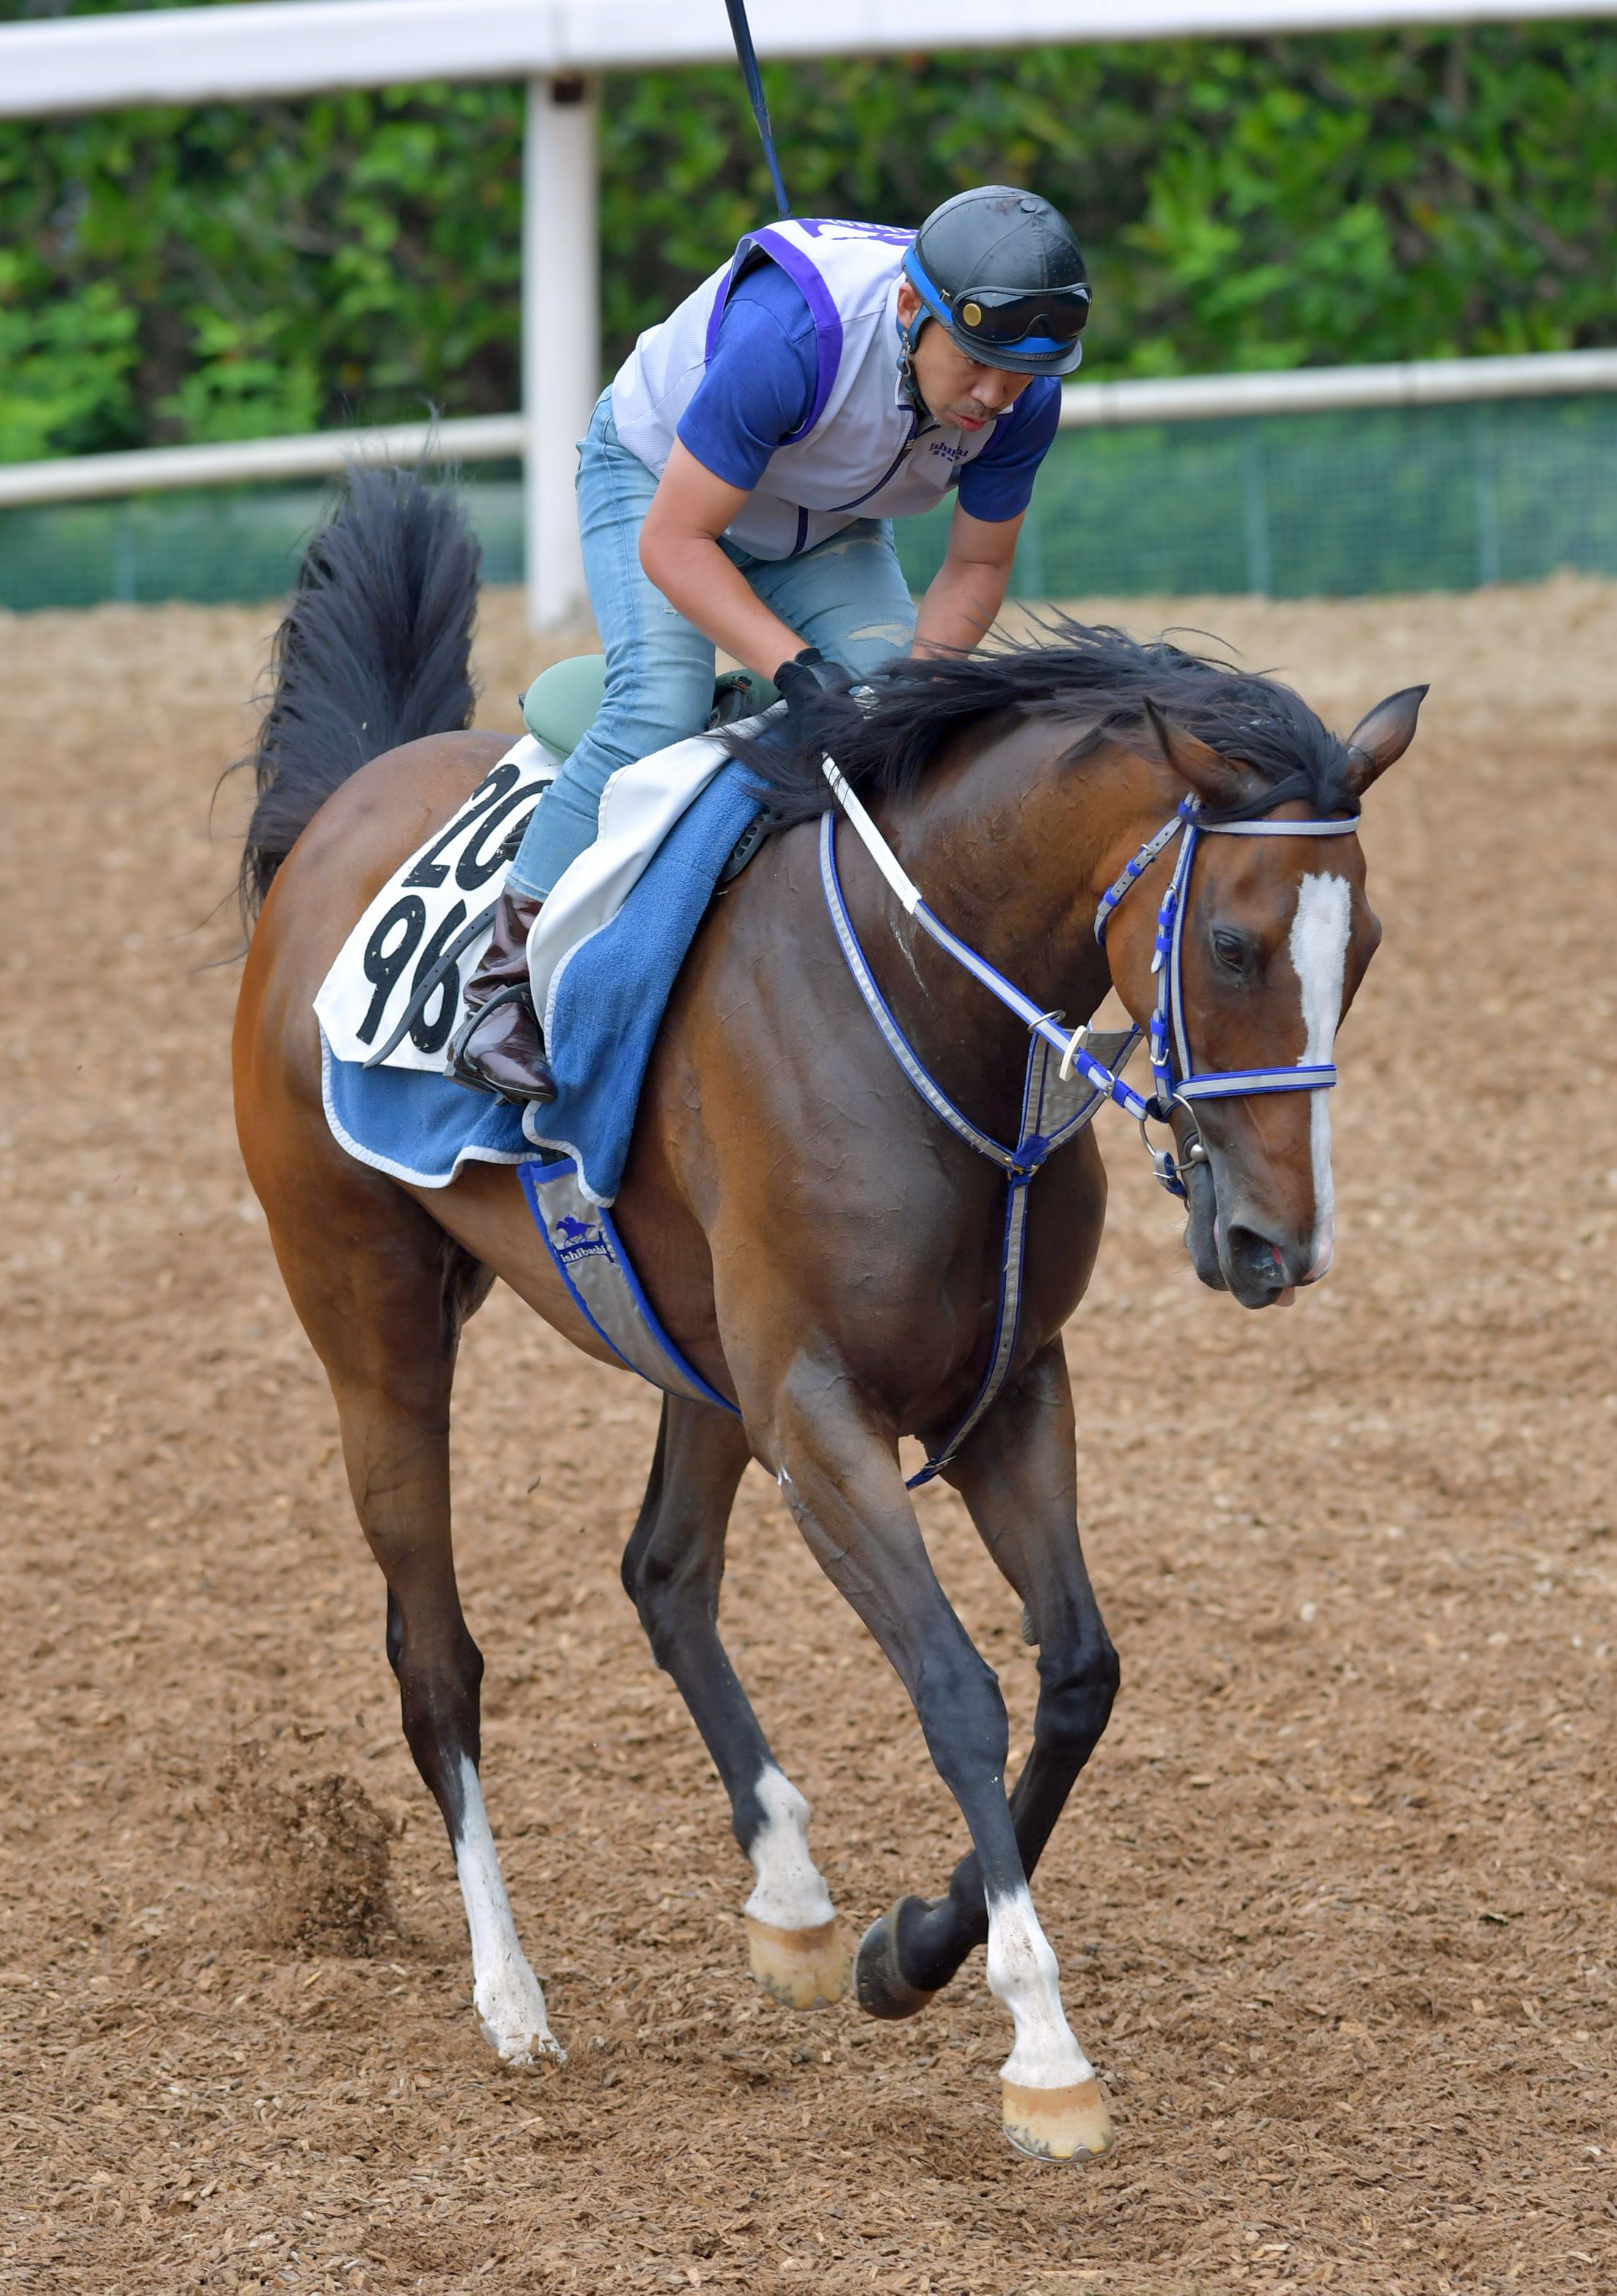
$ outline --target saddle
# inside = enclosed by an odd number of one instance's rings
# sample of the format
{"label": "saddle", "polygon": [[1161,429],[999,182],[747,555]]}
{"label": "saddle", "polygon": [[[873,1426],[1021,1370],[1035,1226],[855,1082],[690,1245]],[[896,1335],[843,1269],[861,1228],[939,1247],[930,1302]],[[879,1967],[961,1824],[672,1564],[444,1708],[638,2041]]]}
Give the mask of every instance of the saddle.
{"label": "saddle", "polygon": [[[589,732],[602,705],[607,666],[604,654],[595,653],[565,658],[543,671],[519,700],[525,729],[560,762],[564,762]],[[749,671],[737,670],[720,674],[715,683],[712,708],[705,731],[712,732],[767,710],[780,699],[774,683]],[[764,830],[756,821],[746,829],[721,873],[720,882],[727,886],[740,873],[764,840]],[[505,857],[512,858],[521,836],[519,829]]]}
{"label": "saddle", "polygon": [[[600,711],[604,695],[606,670],[605,655],[588,654],[563,659],[545,669],[519,699],[524,725],[534,738],[565,760],[584,739]],[[768,709],[780,697],[772,682],[744,670],[727,672],[716,677],[706,731],[712,731]]]}

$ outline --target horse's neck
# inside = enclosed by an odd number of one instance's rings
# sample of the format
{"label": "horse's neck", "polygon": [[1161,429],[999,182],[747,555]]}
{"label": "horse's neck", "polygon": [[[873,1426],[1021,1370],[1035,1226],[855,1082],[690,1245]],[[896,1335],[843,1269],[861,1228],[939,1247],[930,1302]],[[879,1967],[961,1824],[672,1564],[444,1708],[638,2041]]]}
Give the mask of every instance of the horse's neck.
{"label": "horse's neck", "polygon": [[[1070,734],[1048,725],[1020,727],[975,755],[942,766],[908,798],[878,808],[881,827],[930,907],[947,926],[1045,1011],[1060,1013],[1072,1025],[1090,1020],[1111,985],[1107,964],[1092,931],[1103,871],[1139,822],[1158,824],[1151,793],[1119,757],[1061,768],[1053,762],[1070,745]],[[1028,1052],[1025,1034],[959,964],[907,916],[845,831],[839,845],[854,922],[885,996],[923,1062],[944,1087],[984,1122],[1014,1123]]]}
{"label": "horse's neck", "polygon": [[1071,733],[1046,722],[1020,726],[974,756],[953,761],[887,816],[889,833],[904,865],[942,921],[1044,1009],[1058,1007],[1074,1022],[1089,1020],[1111,985],[1106,961],[1093,933],[1098,896],[1125,859],[1171,810],[1139,761],[1108,745],[1079,764],[1057,763],[1071,743]]}

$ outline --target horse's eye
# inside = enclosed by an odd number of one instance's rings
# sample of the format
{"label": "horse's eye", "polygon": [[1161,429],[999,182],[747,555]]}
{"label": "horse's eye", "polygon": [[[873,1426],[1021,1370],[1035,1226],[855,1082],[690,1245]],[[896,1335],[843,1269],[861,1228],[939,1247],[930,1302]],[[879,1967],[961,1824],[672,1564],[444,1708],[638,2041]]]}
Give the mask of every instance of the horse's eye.
{"label": "horse's eye", "polygon": [[1248,968],[1249,950],[1245,937],[1230,930],[1216,929],[1212,935],[1213,951],[1220,963],[1234,972],[1243,972]]}

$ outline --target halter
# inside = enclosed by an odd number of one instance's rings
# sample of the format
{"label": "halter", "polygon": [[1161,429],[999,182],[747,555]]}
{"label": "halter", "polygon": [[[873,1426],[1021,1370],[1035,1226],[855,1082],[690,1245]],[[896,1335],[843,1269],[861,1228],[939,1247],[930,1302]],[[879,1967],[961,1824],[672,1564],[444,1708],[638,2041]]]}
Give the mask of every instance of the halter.
{"label": "halter", "polygon": [[[1338,1080],[1335,1064],[1303,1062],[1263,1069],[1196,1071],[1184,1021],[1181,954],[1189,876],[1198,840],[1205,834],[1323,837],[1357,832],[1358,816],[1285,822],[1264,818],[1231,822],[1211,822],[1201,816],[1198,800],[1188,797],[1167,823],[1143,845],[1100,898],[1093,930],[1103,952],[1109,917],[1139,876],[1180,835],[1180,849],[1158,909],[1152,965],[1158,987],[1147,1032],[1147,1052],[1156,1090],[1147,1114],[1165,1123],[1175,1102],[1188,1108],[1198,1101],[1333,1088]],[[1172,1193],[1185,1193],[1170,1153],[1151,1151],[1159,1179]]]}
{"label": "halter", "polygon": [[[1192,796],[1142,845],[1099,900],[1094,931],[1103,952],[1107,922],[1128,890],[1177,836],[1181,841],[1157,914],[1152,968],[1158,988],[1146,1037],[1155,1089],[1148,1100],[1126,1085],[1120,1072],[1142,1034],[1137,1026],[1118,1034],[1058,1027],[1058,1013],[1045,1012],[932,913],[850,784],[828,756],[821,767],[838,806],[902,906],[929,936],[1027,1027],[1031,1039],[1018,1142],[1009,1149],[975,1127],[943,1092],[905,1038],[870,971],[844,900],[836,860],[833,814],[821,819],[821,869],[828,908],[848,967],[880,1032],[905,1076],[933,1111],[969,1146],[1006,1172],[1008,1197],[995,1329],[987,1372],[964,1419],[910,1484],[928,1481],[951,1457],[997,1396],[1012,1365],[1019,1318],[1027,1189],[1053,1150],[1076,1136],[1107,1099],[1137,1120],[1143,1142],[1147,1121],[1168,1122],[1176,1103],[1191,1110],[1197,1101],[1331,1088],[1338,1079],[1335,1064],[1305,1062],[1262,1070],[1196,1070],[1182,1012],[1181,948],[1190,872],[1199,838],[1206,834],[1320,837],[1355,833],[1358,816],[1286,822],[1265,818],[1235,822],[1206,821]],[[1187,1193],[1172,1150],[1149,1150],[1158,1181],[1181,1200]],[[1074,1072],[1090,1089],[1070,1094]],[[1050,1052],[1061,1055],[1051,1077]]]}

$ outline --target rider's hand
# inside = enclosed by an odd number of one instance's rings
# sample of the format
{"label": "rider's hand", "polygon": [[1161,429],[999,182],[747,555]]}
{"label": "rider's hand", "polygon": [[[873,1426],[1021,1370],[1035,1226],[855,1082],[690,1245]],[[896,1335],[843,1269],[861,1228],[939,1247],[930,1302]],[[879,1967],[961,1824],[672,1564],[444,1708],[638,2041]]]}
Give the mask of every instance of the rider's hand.
{"label": "rider's hand", "polygon": [[855,675],[838,663],[828,660],[816,647],[809,646],[776,669],[772,681],[791,711],[795,695],[804,701],[821,692],[845,695],[858,682]]}
{"label": "rider's hand", "polygon": [[873,706],[876,697],[871,687],[841,664],[826,660],[816,648],[807,647],[776,670],[773,682],[786,703],[786,725],[797,742],[810,749],[837,739],[837,727],[850,710],[865,710]]}

